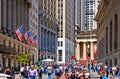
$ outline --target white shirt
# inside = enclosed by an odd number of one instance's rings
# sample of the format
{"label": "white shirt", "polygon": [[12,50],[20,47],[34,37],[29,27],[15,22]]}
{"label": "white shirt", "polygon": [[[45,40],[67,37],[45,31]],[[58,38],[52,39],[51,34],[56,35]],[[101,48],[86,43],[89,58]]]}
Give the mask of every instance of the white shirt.
{"label": "white shirt", "polygon": [[47,68],[48,73],[52,73],[52,68],[53,67],[49,66]]}
{"label": "white shirt", "polygon": [[23,72],[24,71],[24,67],[21,67],[20,70],[20,72]]}

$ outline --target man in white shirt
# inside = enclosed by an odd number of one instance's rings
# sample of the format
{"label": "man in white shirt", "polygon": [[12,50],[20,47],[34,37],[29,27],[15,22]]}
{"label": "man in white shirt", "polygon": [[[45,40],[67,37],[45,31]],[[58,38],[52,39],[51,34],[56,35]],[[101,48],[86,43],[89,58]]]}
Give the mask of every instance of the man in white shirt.
{"label": "man in white shirt", "polygon": [[53,79],[51,78],[52,72],[52,67],[49,65],[47,68],[48,75],[48,79]]}

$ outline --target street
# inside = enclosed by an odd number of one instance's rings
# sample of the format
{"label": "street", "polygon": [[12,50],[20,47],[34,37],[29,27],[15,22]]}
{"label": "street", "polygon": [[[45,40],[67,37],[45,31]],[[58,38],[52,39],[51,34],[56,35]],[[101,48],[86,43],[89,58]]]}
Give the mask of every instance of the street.
{"label": "street", "polygon": [[[100,76],[96,73],[98,72],[93,72],[92,70],[91,75],[91,79],[99,79]],[[120,77],[117,77],[109,75],[109,79],[120,79]],[[47,79],[49,77],[47,75],[43,74],[42,77],[42,79]],[[15,79],[20,79],[20,74],[16,74],[15,77]],[[56,79],[56,78],[52,73],[52,78],[50,79]],[[63,76],[62,74],[61,79],[65,79],[64,74]],[[36,78],[38,79],[38,77]]]}

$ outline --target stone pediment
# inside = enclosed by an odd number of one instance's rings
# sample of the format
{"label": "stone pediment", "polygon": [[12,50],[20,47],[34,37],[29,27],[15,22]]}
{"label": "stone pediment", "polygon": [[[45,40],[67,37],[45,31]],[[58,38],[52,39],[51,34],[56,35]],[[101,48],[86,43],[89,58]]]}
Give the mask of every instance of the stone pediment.
{"label": "stone pediment", "polygon": [[93,36],[97,36],[97,29],[95,29],[93,30],[84,32],[80,32],[77,36],[78,37],[84,37]]}

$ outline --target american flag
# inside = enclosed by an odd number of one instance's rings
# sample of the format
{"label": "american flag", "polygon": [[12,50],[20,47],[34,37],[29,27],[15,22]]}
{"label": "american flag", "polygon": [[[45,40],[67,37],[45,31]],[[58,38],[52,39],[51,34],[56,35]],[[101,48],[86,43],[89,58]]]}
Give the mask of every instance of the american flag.
{"label": "american flag", "polygon": [[71,58],[69,59],[75,60],[77,58],[75,56],[71,56]]}
{"label": "american flag", "polygon": [[15,32],[19,40],[22,41],[22,36],[23,28],[24,27],[20,26],[19,27]]}
{"label": "american flag", "polygon": [[31,41],[30,35],[31,37],[30,31],[27,31],[24,35],[24,37],[28,44],[30,45]]}
{"label": "american flag", "polygon": [[31,41],[33,46],[36,47],[36,45],[37,35],[34,35]]}

